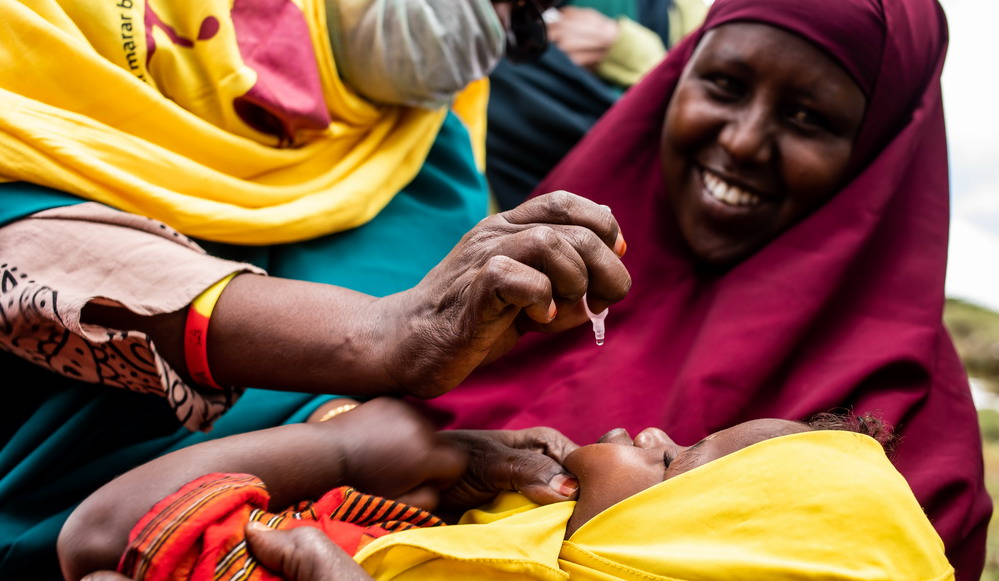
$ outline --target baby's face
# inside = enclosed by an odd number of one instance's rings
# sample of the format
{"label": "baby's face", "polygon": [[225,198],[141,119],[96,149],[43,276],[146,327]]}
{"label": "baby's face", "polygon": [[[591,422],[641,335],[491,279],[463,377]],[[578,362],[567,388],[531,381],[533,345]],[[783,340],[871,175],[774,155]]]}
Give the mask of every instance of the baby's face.
{"label": "baby's face", "polygon": [[753,444],[775,437],[808,431],[812,429],[798,422],[775,419],[762,419],[746,422],[710,435],[694,445],[687,447],[676,444],[660,429],[647,427],[632,440],[624,429],[615,429],[602,436],[597,443],[579,448],[565,458],[563,465],[579,479],[579,494],[577,504],[566,530],[567,538],[581,526],[600,512],[622,500],[668,479]]}

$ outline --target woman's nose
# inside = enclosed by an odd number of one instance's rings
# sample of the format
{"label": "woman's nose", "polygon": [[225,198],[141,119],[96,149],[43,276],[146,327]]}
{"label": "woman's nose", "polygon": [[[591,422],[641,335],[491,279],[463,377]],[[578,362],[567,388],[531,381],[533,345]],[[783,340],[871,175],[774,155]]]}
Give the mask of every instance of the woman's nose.
{"label": "woman's nose", "polygon": [[762,165],[768,163],[772,159],[774,143],[770,116],[765,106],[753,103],[734,113],[733,117],[727,121],[719,135],[718,141],[734,162],[740,164]]}

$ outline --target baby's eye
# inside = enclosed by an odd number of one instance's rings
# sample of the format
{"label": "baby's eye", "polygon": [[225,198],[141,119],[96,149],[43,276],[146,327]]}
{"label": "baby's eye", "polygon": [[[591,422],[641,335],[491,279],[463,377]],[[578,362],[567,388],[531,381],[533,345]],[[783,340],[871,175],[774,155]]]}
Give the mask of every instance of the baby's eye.
{"label": "baby's eye", "polygon": [[663,456],[663,462],[665,467],[668,468],[674,459],[672,455],[671,455],[669,451],[664,451]]}

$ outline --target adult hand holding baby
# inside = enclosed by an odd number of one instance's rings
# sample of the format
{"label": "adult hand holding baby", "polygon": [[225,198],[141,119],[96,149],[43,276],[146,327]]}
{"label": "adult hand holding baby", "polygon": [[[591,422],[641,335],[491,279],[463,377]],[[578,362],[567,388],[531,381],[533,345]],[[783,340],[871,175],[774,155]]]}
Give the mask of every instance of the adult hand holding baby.
{"label": "adult hand holding baby", "polygon": [[[252,521],[246,528],[246,537],[249,548],[254,557],[269,570],[279,574],[288,581],[367,581],[373,579],[348,554],[317,529],[306,527],[286,531],[272,529]],[[131,581],[129,577],[115,571],[105,570],[93,572],[80,581]]]}
{"label": "adult hand holding baby", "polygon": [[462,430],[437,432],[429,422],[405,403],[391,398],[380,398],[366,403],[329,421],[328,425],[341,433],[367,434],[364,438],[340,438],[335,444],[343,460],[342,480],[358,489],[433,511],[439,507],[460,512],[488,502],[500,492],[517,490],[535,503],[546,504],[572,499],[576,493],[576,479],[562,468],[561,462],[577,445],[557,431],[549,428],[535,428],[513,431],[500,430],[490,431]]}

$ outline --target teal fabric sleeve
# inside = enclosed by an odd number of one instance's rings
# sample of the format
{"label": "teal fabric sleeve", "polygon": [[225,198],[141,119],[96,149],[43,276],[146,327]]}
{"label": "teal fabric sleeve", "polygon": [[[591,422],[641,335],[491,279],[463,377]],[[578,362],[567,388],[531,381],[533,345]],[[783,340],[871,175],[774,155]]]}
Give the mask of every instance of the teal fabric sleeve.
{"label": "teal fabric sleeve", "polygon": [[[324,402],[334,397],[251,389],[218,421],[210,433],[192,433],[182,429],[164,399],[75,381],[0,351],[0,385],[4,385],[4,418],[0,429],[0,579],[61,580],[55,549],[57,534],[73,508],[91,492],[118,474],[164,453],[213,438],[300,421]],[[488,196],[483,176],[475,168],[467,132],[458,118],[449,115],[420,173],[372,222],[357,229],[301,244],[260,248],[204,244],[213,254],[250,261],[267,269],[272,275],[341,285],[375,295],[392,294],[414,285],[458,242],[463,234],[485,216]],[[0,309],[8,301],[1,295]]]}
{"label": "teal fabric sleeve", "polygon": [[0,184],[0,226],[29,215],[47,209],[80,203],[87,200],[49,188],[24,182],[6,182]]}

